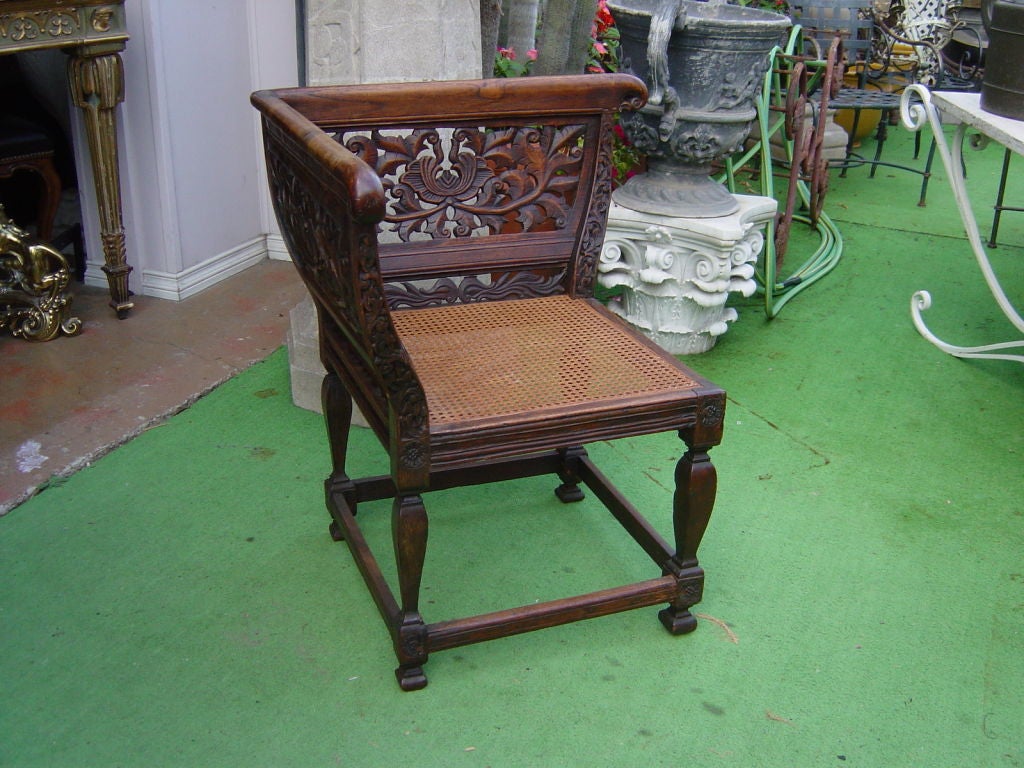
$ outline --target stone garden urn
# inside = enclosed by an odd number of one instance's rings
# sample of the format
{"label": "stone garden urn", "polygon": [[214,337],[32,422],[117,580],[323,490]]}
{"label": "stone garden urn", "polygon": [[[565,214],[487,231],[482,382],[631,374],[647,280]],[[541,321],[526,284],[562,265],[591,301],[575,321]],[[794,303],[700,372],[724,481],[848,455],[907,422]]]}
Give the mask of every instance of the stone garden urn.
{"label": "stone garden urn", "polygon": [[756,100],[761,91],[773,46],[783,43],[791,22],[787,17],[772,12],[712,1],[672,0],[611,0],[608,4],[620,31],[623,67],[647,82],[650,101],[641,111],[626,114],[622,127],[632,144],[647,155],[648,171],[633,178],[614,193],[615,203],[642,212],[689,217],[716,217],[736,213],[739,204],[724,186],[710,179],[712,164],[740,150],[756,115]]}
{"label": "stone garden urn", "polygon": [[764,243],[763,232],[778,210],[774,198],[734,195],[710,177],[713,164],[740,150],[757,116],[756,107],[774,46],[784,43],[791,21],[779,14],[717,2],[682,0],[611,0],[608,4],[620,32],[624,69],[646,80],[650,101],[641,111],[624,114],[622,124],[628,140],[647,156],[647,170],[615,191],[599,267],[599,283],[620,293],[608,307],[673,355],[707,352],[738,314],[725,304],[731,291],[750,296],[756,288],[754,265]]}

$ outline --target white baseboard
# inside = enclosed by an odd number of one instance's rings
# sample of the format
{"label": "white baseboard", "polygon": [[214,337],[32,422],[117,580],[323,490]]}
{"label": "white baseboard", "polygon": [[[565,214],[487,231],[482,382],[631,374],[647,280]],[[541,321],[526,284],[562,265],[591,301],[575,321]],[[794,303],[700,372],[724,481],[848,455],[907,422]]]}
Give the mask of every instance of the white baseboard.
{"label": "white baseboard", "polygon": [[[266,259],[290,261],[290,255],[281,236],[276,233],[257,237],[193,267],[178,273],[168,273],[155,270],[143,270],[141,274],[141,289],[137,288],[138,273],[133,273],[131,281],[133,289],[141,294],[176,301],[185,299]],[[102,263],[90,263],[86,274],[85,283],[90,286],[107,287],[107,281],[101,269]]]}
{"label": "white baseboard", "polygon": [[266,236],[260,236],[180,273],[166,273],[153,270],[144,270],[142,274],[142,293],[151,296],[178,301],[193,295],[264,260],[268,256],[267,240]]}
{"label": "white baseboard", "polygon": [[267,248],[268,257],[273,260],[291,261],[291,257],[283,238],[280,234],[271,233],[266,236]]}

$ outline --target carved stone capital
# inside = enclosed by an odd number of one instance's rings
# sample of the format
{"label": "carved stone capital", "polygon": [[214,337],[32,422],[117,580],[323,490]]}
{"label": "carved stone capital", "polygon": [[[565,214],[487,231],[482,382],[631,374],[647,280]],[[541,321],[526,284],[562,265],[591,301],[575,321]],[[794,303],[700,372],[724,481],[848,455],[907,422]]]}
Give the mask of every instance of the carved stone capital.
{"label": "carved stone capital", "polygon": [[613,204],[598,269],[600,284],[607,288],[623,288],[620,300],[610,305],[614,311],[673,355],[707,351],[737,316],[736,310],[725,306],[730,293],[737,292],[749,297],[756,289],[754,266],[764,244],[764,230],[778,208],[773,198],[737,195],[738,213],[714,218],[669,217],[640,212]]}

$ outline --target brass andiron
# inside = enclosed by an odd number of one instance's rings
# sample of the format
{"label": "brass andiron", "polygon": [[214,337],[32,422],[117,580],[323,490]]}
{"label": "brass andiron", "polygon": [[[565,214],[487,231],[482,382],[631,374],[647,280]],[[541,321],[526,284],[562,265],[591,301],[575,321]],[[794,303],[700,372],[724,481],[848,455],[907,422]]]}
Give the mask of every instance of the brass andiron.
{"label": "brass andiron", "polygon": [[0,204],[0,328],[9,328],[13,335],[31,341],[49,341],[62,333],[72,337],[81,331],[82,323],[77,317],[67,317],[73,297],[66,292],[70,279],[69,266],[64,256],[50,245],[30,236],[10,219]]}

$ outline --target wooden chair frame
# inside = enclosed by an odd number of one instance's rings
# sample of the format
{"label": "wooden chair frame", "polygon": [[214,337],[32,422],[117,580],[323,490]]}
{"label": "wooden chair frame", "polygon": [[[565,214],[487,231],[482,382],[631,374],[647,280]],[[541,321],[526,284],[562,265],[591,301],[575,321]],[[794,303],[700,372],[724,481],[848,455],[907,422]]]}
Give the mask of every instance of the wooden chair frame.
{"label": "wooden chair frame", "polygon": [[[689,609],[702,598],[703,576],[696,553],[713,508],[717,477],[707,452],[721,440],[726,394],[624,324],[592,297],[610,198],[612,130],[617,110],[641,108],[647,94],[642,82],[628,75],[580,76],[293,89],[253,94],[252,102],[261,111],[272,199],[287,245],[318,309],[321,355],[327,371],[322,396],[334,471],[324,484],[333,537],[346,541],[392,637],[403,690],[426,686],[423,666],[431,652],[644,606],[666,603],[660,621],[675,635],[693,630],[697,623]],[[582,484],[591,490],[658,566],[658,574],[639,583],[478,616],[426,623],[419,596],[429,528],[423,496],[432,491],[546,474],[558,476],[557,497],[567,503],[583,499]],[[673,502],[674,542],[671,546],[596,467],[583,447],[587,442],[676,430],[687,446],[676,468]],[[355,519],[360,503],[392,498],[392,529],[399,589],[393,594]],[[390,455],[389,475],[352,479],[345,470],[353,400]],[[532,377],[551,386],[527,390],[518,380]]]}

